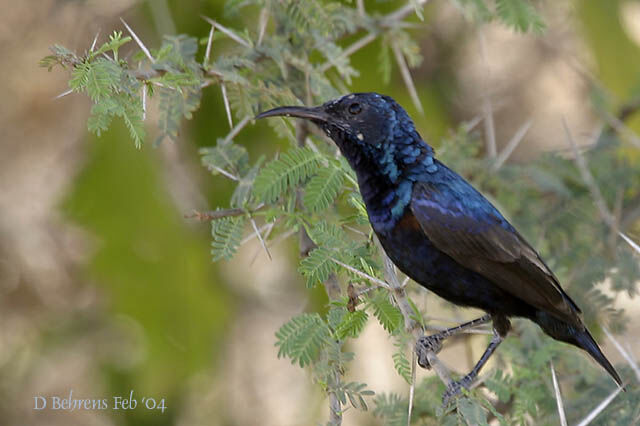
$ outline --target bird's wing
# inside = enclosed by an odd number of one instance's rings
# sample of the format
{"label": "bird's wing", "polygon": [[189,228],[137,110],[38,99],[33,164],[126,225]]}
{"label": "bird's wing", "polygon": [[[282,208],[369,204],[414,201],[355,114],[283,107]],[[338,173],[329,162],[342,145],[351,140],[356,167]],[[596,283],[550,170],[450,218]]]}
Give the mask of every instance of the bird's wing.
{"label": "bird's wing", "polygon": [[576,325],[581,324],[577,314],[581,311],[560,286],[556,278],[537,253],[511,225],[507,222],[493,205],[460,176],[443,167],[448,175],[446,179],[438,182],[419,182],[415,183],[410,207],[425,234],[437,248],[448,255],[461,265],[480,274],[507,292],[538,308]]}

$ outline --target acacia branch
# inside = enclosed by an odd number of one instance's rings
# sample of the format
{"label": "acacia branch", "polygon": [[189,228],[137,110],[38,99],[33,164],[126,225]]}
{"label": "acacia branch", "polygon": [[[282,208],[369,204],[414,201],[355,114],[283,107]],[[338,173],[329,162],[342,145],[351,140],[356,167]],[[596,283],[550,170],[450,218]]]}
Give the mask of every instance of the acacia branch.
{"label": "acacia branch", "polygon": [[[392,290],[392,295],[403,316],[406,330],[414,336],[414,349],[416,341],[423,336],[424,332],[420,324],[415,321],[412,317],[413,310],[409,302],[404,288],[399,281],[393,264],[378,241],[383,260],[385,273],[388,283]],[[427,351],[427,358],[431,366],[436,373],[447,387],[452,381],[449,369],[442,363],[433,351]]]}
{"label": "acacia branch", "polygon": [[[340,426],[342,423],[342,406],[339,397],[335,391],[329,390],[328,394],[329,398],[330,420],[330,425]],[[301,226],[299,232],[299,249],[301,257],[307,257],[310,251],[317,247],[317,246],[309,236],[304,226]],[[335,274],[330,274],[328,278],[322,283],[331,302],[341,297],[341,290]],[[296,126],[296,139],[298,147],[303,147],[309,133],[308,124],[306,120],[298,120]],[[341,384],[341,376],[338,371],[334,371],[333,378],[335,387],[339,388]],[[296,205],[302,203],[302,190],[298,189],[296,192]]]}
{"label": "acacia branch", "polygon": [[190,219],[196,219],[200,221],[207,221],[221,219],[227,217],[234,217],[246,215],[250,215],[261,210],[264,206],[264,204],[260,204],[255,208],[251,210],[246,209],[242,208],[236,208],[224,209],[209,211],[203,211],[193,210],[193,212],[189,214],[185,214],[184,217]]}

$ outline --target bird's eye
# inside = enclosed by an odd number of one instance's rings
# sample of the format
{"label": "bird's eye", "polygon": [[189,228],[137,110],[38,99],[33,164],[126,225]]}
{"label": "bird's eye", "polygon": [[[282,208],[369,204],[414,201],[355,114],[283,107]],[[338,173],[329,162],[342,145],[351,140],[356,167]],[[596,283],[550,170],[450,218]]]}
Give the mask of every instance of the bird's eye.
{"label": "bird's eye", "polygon": [[359,114],[360,113],[362,109],[359,103],[353,103],[349,105],[348,110],[350,114],[355,115]]}

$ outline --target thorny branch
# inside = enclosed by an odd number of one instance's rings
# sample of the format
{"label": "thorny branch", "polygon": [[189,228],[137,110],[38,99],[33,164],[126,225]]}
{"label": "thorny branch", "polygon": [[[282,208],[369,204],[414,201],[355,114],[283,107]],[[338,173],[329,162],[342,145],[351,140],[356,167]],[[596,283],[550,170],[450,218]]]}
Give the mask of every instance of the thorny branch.
{"label": "thorny branch", "polygon": [[[330,416],[330,424],[333,426],[339,426],[342,422],[342,409],[340,400],[336,392],[330,390],[329,394]],[[304,226],[301,226],[299,232],[299,249],[301,257],[307,257],[310,251],[317,247],[315,243],[310,238]],[[326,292],[331,301],[339,299],[341,295],[341,290],[335,274],[331,274],[323,284]],[[296,139],[298,147],[303,147],[309,134],[308,123],[302,120],[298,120],[296,126]],[[340,374],[336,371],[333,378],[336,387],[340,386],[341,379]],[[302,202],[302,191],[298,189],[296,195],[298,205]]]}
{"label": "thorny branch", "polygon": [[[414,342],[424,335],[424,331],[421,326],[412,317],[412,309],[404,288],[399,281],[395,271],[395,267],[380,245],[380,249],[384,259],[385,276],[392,290],[392,294],[395,301],[403,316],[406,330],[414,336]],[[449,385],[452,381],[449,370],[438,358],[434,352],[428,352],[427,357],[430,364],[434,370],[438,375],[445,385]]]}
{"label": "thorny branch", "polygon": [[235,217],[239,216],[248,215],[257,212],[263,208],[265,204],[262,204],[255,208],[256,209],[249,210],[242,208],[237,208],[223,209],[203,212],[195,210],[189,214],[185,214],[184,217],[190,219],[196,219],[200,221],[207,221],[225,218],[226,217]]}

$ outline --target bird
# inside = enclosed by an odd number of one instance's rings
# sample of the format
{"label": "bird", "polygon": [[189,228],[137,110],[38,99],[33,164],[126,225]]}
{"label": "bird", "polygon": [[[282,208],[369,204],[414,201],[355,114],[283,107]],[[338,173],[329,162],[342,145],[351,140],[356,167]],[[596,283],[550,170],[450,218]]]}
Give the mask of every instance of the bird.
{"label": "bird", "polygon": [[570,344],[584,350],[624,389],[621,378],[603,353],[580,317],[581,310],[561,286],[556,277],[537,252],[491,202],[462,177],[437,159],[433,148],[421,137],[408,113],[390,96],[370,92],[349,94],[315,107],[295,106],[282,106],[257,114],[256,119],[278,116],[286,116],[309,120],[333,140],[355,173],[371,226],[388,257],[405,274],[419,284],[446,300],[460,306],[477,308],[486,312],[484,316],[430,336],[424,336],[417,340],[415,348],[420,366],[428,369],[427,351],[440,351],[443,340],[452,335],[484,323],[492,322],[493,335],[487,348],[471,371],[459,380],[449,383],[443,397],[445,402],[469,388],[489,358],[511,330],[510,317],[521,317],[531,320],[553,339]]}

